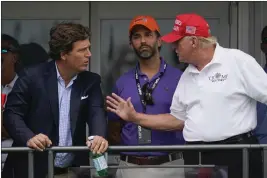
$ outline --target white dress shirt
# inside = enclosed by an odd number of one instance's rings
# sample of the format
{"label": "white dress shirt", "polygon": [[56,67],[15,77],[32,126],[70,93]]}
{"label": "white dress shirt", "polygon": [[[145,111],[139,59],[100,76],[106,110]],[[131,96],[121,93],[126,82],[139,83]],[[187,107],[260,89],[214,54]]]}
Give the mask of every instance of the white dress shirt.
{"label": "white dress shirt", "polygon": [[256,112],[256,101],[257,101],[267,104],[267,75],[262,68],[253,57],[237,49],[230,49],[221,47],[217,43],[212,61],[199,72],[193,65],[189,65],[181,77],[172,100],[171,110],[171,114],[178,119],[185,121],[185,125],[183,130],[183,134],[186,141],[203,141],[207,142],[224,140],[230,137],[251,131],[255,128],[257,123]]}
{"label": "white dress shirt", "polygon": [[11,91],[15,83],[18,78],[18,75],[16,74],[12,81],[8,84],[4,86],[2,86],[1,90],[2,88],[2,92],[0,93],[8,95]]}

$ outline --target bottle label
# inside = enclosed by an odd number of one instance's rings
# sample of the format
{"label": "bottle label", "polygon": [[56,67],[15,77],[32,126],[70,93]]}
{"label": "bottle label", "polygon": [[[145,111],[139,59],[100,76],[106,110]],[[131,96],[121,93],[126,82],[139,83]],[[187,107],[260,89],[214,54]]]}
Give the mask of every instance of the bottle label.
{"label": "bottle label", "polygon": [[94,165],[97,171],[100,171],[104,169],[107,169],[108,166],[107,165],[104,155],[103,155],[99,157],[94,159],[93,160]]}

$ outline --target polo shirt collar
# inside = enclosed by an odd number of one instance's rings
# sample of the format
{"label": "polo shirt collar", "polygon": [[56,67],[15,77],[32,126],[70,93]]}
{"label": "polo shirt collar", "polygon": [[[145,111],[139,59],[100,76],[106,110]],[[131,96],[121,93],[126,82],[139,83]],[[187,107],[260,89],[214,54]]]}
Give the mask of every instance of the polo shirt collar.
{"label": "polo shirt collar", "polygon": [[[160,58],[161,63],[160,66],[159,73],[163,73],[164,72],[164,68],[165,62],[163,58],[161,56]],[[137,65],[138,66],[136,66],[138,74],[138,75],[142,76],[140,75],[145,75],[145,74],[141,72],[140,67],[139,61]]]}

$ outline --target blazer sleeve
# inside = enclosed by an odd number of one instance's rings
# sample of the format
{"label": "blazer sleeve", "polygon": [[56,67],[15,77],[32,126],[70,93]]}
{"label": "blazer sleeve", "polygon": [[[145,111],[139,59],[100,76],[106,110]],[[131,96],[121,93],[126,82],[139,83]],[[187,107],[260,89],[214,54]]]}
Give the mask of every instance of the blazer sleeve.
{"label": "blazer sleeve", "polygon": [[20,145],[24,145],[26,146],[28,140],[34,136],[35,135],[27,126],[25,122],[25,117],[29,108],[29,104],[31,99],[30,85],[31,81],[29,76],[27,76],[26,71],[23,71],[20,76],[17,80],[11,92],[9,93],[4,113],[3,114],[3,122],[4,126],[11,137],[14,141]]}
{"label": "blazer sleeve", "polygon": [[88,94],[90,97],[88,101],[89,102],[88,107],[89,113],[87,122],[89,126],[89,135],[96,135],[101,136],[105,138],[107,137],[107,123],[106,112],[104,108],[104,100],[101,88],[101,79],[99,75],[96,75],[94,84],[93,84],[89,94],[88,92]]}

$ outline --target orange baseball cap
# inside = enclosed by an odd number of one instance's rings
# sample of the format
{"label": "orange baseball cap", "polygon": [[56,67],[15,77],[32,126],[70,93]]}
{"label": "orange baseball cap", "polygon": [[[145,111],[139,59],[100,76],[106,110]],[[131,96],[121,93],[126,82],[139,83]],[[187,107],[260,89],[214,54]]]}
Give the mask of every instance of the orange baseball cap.
{"label": "orange baseball cap", "polygon": [[158,25],[156,21],[153,17],[149,16],[136,16],[131,22],[129,28],[129,36],[133,28],[137,25],[141,25],[147,28],[152,31],[156,31],[160,32],[159,26]]}

